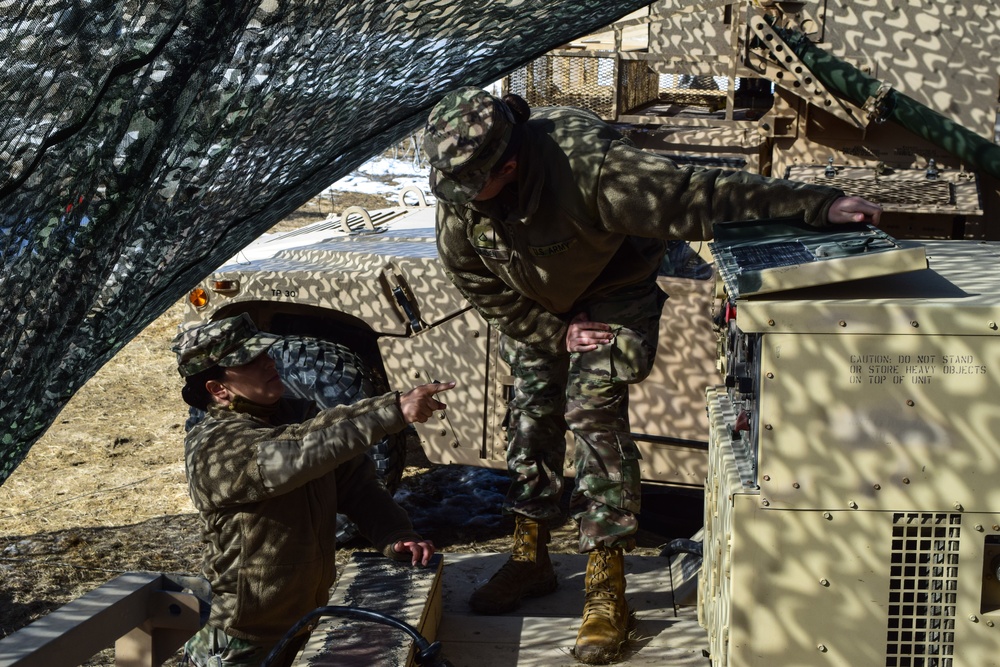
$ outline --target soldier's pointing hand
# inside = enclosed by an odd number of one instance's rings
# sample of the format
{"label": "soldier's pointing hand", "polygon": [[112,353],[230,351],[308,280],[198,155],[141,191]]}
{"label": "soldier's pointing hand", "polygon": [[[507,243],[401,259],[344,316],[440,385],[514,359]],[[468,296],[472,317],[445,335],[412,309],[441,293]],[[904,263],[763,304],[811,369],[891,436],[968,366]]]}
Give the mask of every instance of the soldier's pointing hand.
{"label": "soldier's pointing hand", "polygon": [[421,385],[410,390],[400,396],[400,407],[406,423],[425,422],[430,418],[435,410],[442,410],[446,408],[446,404],[436,399],[437,394],[455,387],[457,383],[453,382],[438,382]]}

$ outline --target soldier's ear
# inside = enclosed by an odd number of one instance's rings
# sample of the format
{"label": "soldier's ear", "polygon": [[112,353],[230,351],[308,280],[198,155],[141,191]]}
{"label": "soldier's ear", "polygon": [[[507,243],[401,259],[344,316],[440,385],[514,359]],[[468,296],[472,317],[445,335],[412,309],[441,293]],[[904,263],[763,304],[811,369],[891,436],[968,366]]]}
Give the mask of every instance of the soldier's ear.
{"label": "soldier's ear", "polygon": [[205,384],[206,390],[216,403],[223,405],[228,405],[231,401],[233,397],[233,393],[218,380],[207,380]]}
{"label": "soldier's ear", "polygon": [[510,176],[516,173],[518,163],[516,157],[511,157],[500,169],[496,175],[501,178]]}

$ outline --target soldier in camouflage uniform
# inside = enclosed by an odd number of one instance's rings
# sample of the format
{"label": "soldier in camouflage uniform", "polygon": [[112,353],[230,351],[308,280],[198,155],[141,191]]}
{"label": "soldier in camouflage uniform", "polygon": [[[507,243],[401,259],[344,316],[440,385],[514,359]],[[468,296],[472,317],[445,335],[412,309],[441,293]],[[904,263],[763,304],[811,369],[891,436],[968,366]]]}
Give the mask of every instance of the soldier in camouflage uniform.
{"label": "soldier in camouflage uniform", "polygon": [[[290,627],[315,608],[325,605],[335,577],[336,515],[346,514],[372,544],[390,558],[425,565],[434,552],[434,545],[415,533],[406,514],[377,479],[372,461],[363,455],[373,444],[446,406],[434,397],[454,383],[426,384],[403,394],[393,393],[319,411],[311,402],[283,397],[284,387],[271,358],[265,352],[278,338],[259,331],[246,314],[179,331],[173,346],[181,375],[187,379],[182,395],[191,406],[208,411],[204,419],[190,429],[185,441],[185,461],[191,499],[201,515],[206,551],[203,570],[213,589],[210,621],[185,646],[186,661],[200,667],[258,666]],[[270,664],[289,665],[308,636],[305,630]]]}
{"label": "soldier in camouflage uniform", "polygon": [[513,482],[504,507],[516,516],[512,558],[469,601],[475,612],[501,613],[515,609],[523,597],[547,594],[557,587],[546,546],[549,536],[546,522],[560,514],[566,427],[574,434],[576,445],[575,517],[580,524],[580,551],[588,554],[584,615],[574,652],[580,662],[603,663],[616,657],[625,638],[630,614],[624,596],[623,554],[633,545],[640,505],[639,454],[628,425],[628,385],[645,379],[653,366],[663,295],[654,281],[668,240],[709,240],[714,222],[795,216],[809,223],[878,221],[879,207],[831,188],[766,178],[739,171],[683,169],[663,157],[635,149],[619,132],[587,111],[564,107],[531,109],[518,96],[499,98],[472,87],[448,93],[431,112],[425,127],[424,147],[431,165],[431,187],[437,198],[437,235],[439,255],[454,284],[502,335],[502,354],[515,375],[507,458]]}

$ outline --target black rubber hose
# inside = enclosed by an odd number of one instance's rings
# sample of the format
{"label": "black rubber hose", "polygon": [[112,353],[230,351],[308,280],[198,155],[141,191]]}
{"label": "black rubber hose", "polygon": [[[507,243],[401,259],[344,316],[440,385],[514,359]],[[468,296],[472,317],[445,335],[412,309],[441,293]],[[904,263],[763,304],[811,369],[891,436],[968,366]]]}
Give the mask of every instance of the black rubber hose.
{"label": "black rubber hose", "polygon": [[403,621],[388,614],[356,607],[344,606],[328,606],[316,608],[292,626],[272,649],[262,663],[260,667],[270,667],[271,663],[283,650],[292,637],[296,636],[303,628],[315,619],[324,616],[345,617],[388,625],[404,632],[413,638],[416,648],[414,659],[418,665],[430,667],[452,667],[451,663],[439,655],[441,647],[440,642],[429,642],[414,627]]}
{"label": "black rubber hose", "polygon": [[686,553],[696,555],[702,558],[703,552],[703,546],[702,542],[689,539],[677,538],[668,543],[660,552],[660,556],[669,557],[679,553]]}

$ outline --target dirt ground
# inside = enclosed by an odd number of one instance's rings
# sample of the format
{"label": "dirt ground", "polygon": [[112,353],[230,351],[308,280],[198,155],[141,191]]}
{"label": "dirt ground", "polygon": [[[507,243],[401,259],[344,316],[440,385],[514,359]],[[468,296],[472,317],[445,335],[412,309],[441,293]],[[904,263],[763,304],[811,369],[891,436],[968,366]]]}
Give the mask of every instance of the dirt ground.
{"label": "dirt ground", "polygon": [[[198,574],[201,550],[197,517],[187,495],[182,456],[184,425],[188,407],[180,399],[181,382],[169,344],[182,318],[183,304],[177,303],[135,338],[78,392],[0,491],[0,638],[127,571],[144,571]],[[506,531],[489,530],[484,535],[442,525],[434,536],[438,548],[446,552],[505,551],[510,548]],[[314,201],[275,229],[289,229],[352,205],[380,208],[390,204],[377,195],[343,195]],[[442,492],[433,484],[420,481],[434,469],[418,451],[410,453],[403,483],[411,494]],[[552,550],[566,553],[575,551],[574,526],[569,521],[554,534]],[[661,533],[642,531],[638,553],[655,554],[667,540]],[[114,665],[110,648],[95,656],[86,666]],[[346,561],[351,551],[365,545],[348,545],[338,552],[338,560]]]}

